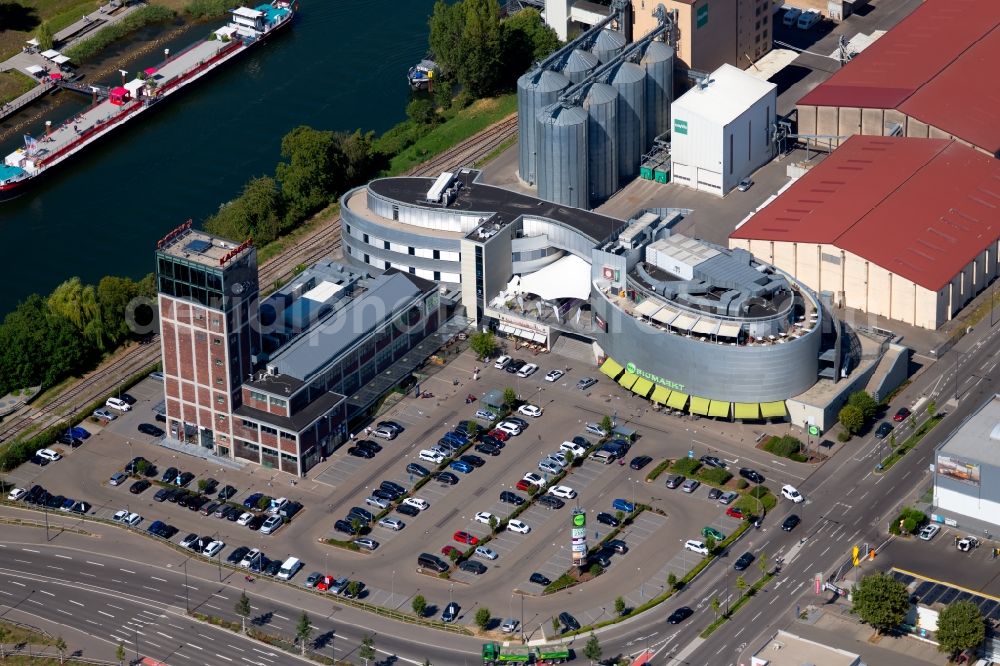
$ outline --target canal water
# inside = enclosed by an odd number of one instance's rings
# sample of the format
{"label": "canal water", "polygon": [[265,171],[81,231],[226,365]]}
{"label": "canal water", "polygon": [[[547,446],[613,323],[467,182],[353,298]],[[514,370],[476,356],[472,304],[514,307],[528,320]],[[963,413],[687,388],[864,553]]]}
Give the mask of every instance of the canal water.
{"label": "canal water", "polygon": [[[323,129],[352,131],[357,128],[382,132],[404,118],[408,92],[405,75],[408,68],[426,54],[429,16],[434,0],[300,0],[301,13],[292,27],[205,77],[49,173],[21,198],[0,205],[0,318],[32,292],[48,294],[54,286],[74,275],[91,284],[108,274],[140,277],[153,270],[155,243],[172,228],[192,217],[197,223],[237,194],[251,176],[272,175],[280,156],[280,139],[293,127],[304,124]],[[56,103],[30,130],[36,137],[44,133],[44,120],[62,121],[87,105],[86,97]],[[197,26],[165,45],[175,51],[209,32],[222,21]],[[123,67],[132,71],[156,64],[164,56],[161,47]],[[22,143],[18,135],[0,144],[4,156]],[[76,94],[63,91],[52,100]]]}

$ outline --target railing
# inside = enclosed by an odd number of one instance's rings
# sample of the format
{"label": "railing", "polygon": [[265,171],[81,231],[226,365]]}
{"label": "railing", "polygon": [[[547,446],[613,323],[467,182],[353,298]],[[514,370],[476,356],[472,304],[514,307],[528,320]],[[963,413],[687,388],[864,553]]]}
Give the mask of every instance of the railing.
{"label": "railing", "polygon": [[183,74],[160,85],[156,90],[166,95],[166,92],[185,82],[214,64],[219,60],[235,50],[243,46],[243,42],[239,40],[233,40],[226,46],[218,51],[215,55]]}
{"label": "railing", "polygon": [[110,119],[100,122],[80,133],[79,137],[59,150],[36,161],[36,167],[40,169],[84,143],[96,134],[121,122],[127,119],[132,112],[137,107],[143,105],[140,101],[135,100],[126,106],[123,106],[120,112]]}
{"label": "railing", "polygon": [[10,103],[0,106],[0,119],[12,114],[55,88],[57,84],[53,81],[48,81],[42,83],[32,90],[17,98]]}

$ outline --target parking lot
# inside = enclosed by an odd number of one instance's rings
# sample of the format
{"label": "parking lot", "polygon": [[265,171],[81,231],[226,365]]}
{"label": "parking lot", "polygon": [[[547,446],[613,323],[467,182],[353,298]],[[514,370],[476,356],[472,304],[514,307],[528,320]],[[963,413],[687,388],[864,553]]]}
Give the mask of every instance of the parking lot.
{"label": "parking lot", "polygon": [[[928,542],[915,537],[890,541],[879,553],[879,559],[891,562],[894,567],[914,573],[924,577],[983,592],[1000,598],[1000,558],[994,559],[992,549],[1000,546],[1000,542],[956,528],[941,525],[942,529]],[[979,546],[962,553],[956,546],[956,541],[971,535],[979,541]]]}

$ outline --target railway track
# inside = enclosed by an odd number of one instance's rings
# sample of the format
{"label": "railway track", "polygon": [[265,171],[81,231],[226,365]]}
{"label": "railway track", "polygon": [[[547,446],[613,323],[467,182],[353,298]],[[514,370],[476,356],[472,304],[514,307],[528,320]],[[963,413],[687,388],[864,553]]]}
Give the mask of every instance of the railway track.
{"label": "railway track", "polygon": [[[11,418],[0,425],[0,442],[12,441],[29,430],[40,430],[51,427],[102,395],[109,394],[126,378],[160,359],[160,336],[156,335],[147,344],[130,347],[109,363],[70,386],[44,407],[33,409],[26,415]],[[445,170],[468,166],[488,155],[508,140],[517,135],[517,115],[511,115],[405,173],[411,176],[433,176]],[[294,247],[259,268],[259,283],[268,286],[292,277],[297,266],[311,264],[341,248],[340,217],[336,216],[318,229],[300,239]]]}

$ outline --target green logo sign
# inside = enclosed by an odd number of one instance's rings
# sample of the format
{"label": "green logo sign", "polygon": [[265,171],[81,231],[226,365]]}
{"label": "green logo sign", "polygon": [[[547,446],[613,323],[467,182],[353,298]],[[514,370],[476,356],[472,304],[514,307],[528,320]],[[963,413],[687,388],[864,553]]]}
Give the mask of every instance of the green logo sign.
{"label": "green logo sign", "polygon": [[821,432],[820,428],[814,425],[810,425],[808,429],[808,433],[812,436],[818,436],[822,433]]}
{"label": "green logo sign", "polygon": [[573,525],[576,527],[584,527],[586,522],[586,517],[584,513],[580,513],[573,516]]}
{"label": "green logo sign", "polygon": [[628,362],[625,367],[626,371],[644,378],[657,384],[662,385],[673,390],[682,391],[684,390],[684,385],[663,378],[656,375],[637,368],[633,362]]}
{"label": "green logo sign", "polygon": [[674,119],[674,133],[686,135],[688,134],[688,125],[686,121],[678,119]]}

